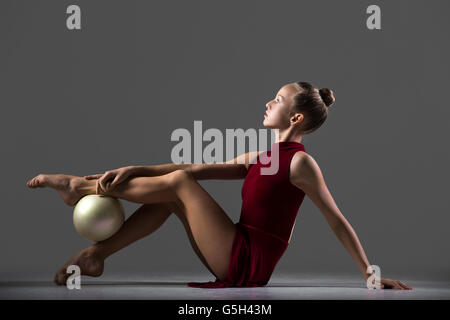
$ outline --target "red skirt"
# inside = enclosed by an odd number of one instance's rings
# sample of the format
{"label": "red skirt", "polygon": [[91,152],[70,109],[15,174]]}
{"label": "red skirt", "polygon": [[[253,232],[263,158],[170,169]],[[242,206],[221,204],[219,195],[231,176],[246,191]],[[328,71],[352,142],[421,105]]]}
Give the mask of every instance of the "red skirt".
{"label": "red skirt", "polygon": [[249,287],[256,287],[265,286],[268,282],[279,260],[284,253],[288,246],[288,242],[282,238],[249,225],[235,222],[237,228],[232,247],[226,281],[221,281],[217,277],[215,281],[203,282],[191,282],[187,283],[188,287],[205,288]]}

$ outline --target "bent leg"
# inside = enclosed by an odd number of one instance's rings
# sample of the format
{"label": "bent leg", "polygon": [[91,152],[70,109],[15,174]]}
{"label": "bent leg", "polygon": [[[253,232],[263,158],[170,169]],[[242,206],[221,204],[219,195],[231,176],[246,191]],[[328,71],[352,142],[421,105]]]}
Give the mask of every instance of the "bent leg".
{"label": "bent leg", "polygon": [[180,201],[186,220],[190,227],[194,239],[210,267],[214,270],[214,274],[221,280],[227,280],[227,276],[231,252],[232,247],[236,231],[236,226],[225,212],[211,196],[193,177],[189,172],[182,170],[174,171],[172,183],[173,189]]}
{"label": "bent leg", "polygon": [[[216,276],[221,280],[226,280],[230,256],[236,230],[236,226],[224,211],[202,186],[195,180],[191,174],[183,170],[177,170],[165,175],[152,177],[131,177],[118,185],[112,190],[105,193],[102,189],[100,193],[138,203],[178,202],[182,208],[196,244],[199,250]],[[86,194],[95,194],[95,180],[89,187]]]}
{"label": "bent leg", "polygon": [[[224,211],[211,196],[194,178],[191,174],[184,170],[177,170],[161,176],[149,177],[131,177],[116,186],[113,190],[105,192],[101,189],[101,194],[139,203],[175,202],[180,204],[190,228],[193,238],[199,249],[216,276],[221,280],[226,280],[231,251],[237,227]],[[84,181],[85,187],[81,186],[80,190],[84,188],[85,194],[95,194],[96,181]]]}
{"label": "bent leg", "polygon": [[186,215],[184,211],[181,206],[175,203],[171,202],[172,203],[167,203],[172,213],[173,213],[179,218],[183,225],[187,234],[189,240],[194,251],[197,255],[206,268],[217,278],[219,278],[218,277],[209,265],[207,261],[198,247],[198,246],[193,236],[192,231],[186,218]]}
{"label": "bent leg", "polygon": [[169,210],[168,203],[155,203],[151,204],[144,204],[137,209],[124,223],[118,231],[114,235],[107,239],[96,243],[93,245],[99,254],[105,259],[116,252],[136,241],[154,232],[165,222],[172,212]]}
{"label": "bent leg", "polygon": [[70,258],[56,273],[54,278],[54,282],[59,285],[64,285],[70,275],[67,271],[67,267],[74,264],[79,266],[82,275],[98,277],[103,273],[104,261],[109,256],[141,238],[146,236],[152,233],[160,227],[167,219],[171,214],[166,203],[159,203],[157,204],[145,204],[140,207],[128,218],[117,232],[111,237],[105,240],[93,244],[82,250],[77,254]]}
{"label": "bent leg", "polygon": [[111,255],[132,243],[144,237],[149,235],[155,231],[166,221],[169,216],[173,213],[180,219],[185,229],[190,242],[193,249],[201,261],[210,272],[215,275],[213,271],[200,251],[192,235],[189,224],[188,224],[183,211],[175,202],[168,202],[166,203],[144,204],[135,211],[125,222],[118,232],[111,237],[95,244],[93,246],[104,260]]}
{"label": "bent leg", "polygon": [[166,203],[144,204],[137,209],[124,223],[117,233],[105,240],[96,243],[84,249],[76,255],[69,259],[57,272],[54,278],[54,282],[60,285],[66,284],[67,278],[71,275],[66,272],[68,266],[72,264],[77,264],[81,269],[81,274],[89,276],[100,276],[103,272],[103,265],[106,258],[134,242],[156,231],[166,220],[173,212],[180,218],[186,230],[188,237],[195,252],[206,267],[211,273],[215,275],[203,256],[193,238],[191,230],[181,209],[176,203],[168,202]]}

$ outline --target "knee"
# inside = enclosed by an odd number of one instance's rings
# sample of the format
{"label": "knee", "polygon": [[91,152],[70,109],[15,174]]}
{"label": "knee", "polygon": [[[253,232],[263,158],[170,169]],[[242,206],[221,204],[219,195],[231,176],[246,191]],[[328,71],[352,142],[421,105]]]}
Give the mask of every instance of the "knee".
{"label": "knee", "polygon": [[191,173],[183,169],[179,169],[181,170],[176,170],[170,173],[169,174],[169,182],[172,187],[175,188],[179,187],[182,183],[188,180],[193,179],[193,177]]}

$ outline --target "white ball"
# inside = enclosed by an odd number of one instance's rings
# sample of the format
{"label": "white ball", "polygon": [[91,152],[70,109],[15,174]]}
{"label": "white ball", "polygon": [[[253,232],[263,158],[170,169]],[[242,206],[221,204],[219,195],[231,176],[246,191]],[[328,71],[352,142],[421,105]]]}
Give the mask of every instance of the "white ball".
{"label": "white ball", "polygon": [[91,194],[84,197],[78,201],[74,209],[73,217],[73,221],[76,231],[84,238],[95,242],[104,240],[110,237],[120,229],[125,219],[123,206],[117,198],[101,195]]}

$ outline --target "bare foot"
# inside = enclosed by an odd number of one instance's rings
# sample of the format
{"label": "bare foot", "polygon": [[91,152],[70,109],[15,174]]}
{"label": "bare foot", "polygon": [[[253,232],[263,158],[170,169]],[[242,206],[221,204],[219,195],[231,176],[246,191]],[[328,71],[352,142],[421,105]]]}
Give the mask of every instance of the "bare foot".
{"label": "bare foot", "polygon": [[77,190],[77,186],[83,178],[80,177],[62,174],[40,174],[30,180],[26,183],[27,187],[32,188],[38,188],[49,187],[54,189],[58,191],[64,202],[70,206],[74,206],[79,200],[82,196]]}
{"label": "bare foot", "polygon": [[66,273],[67,269],[69,265],[77,265],[80,269],[81,275],[85,275],[95,277],[99,277],[103,273],[104,267],[104,259],[95,250],[90,247],[82,250],[76,255],[71,258],[59,269],[55,275],[54,279],[54,283],[58,285],[66,285],[67,280],[73,273]]}

